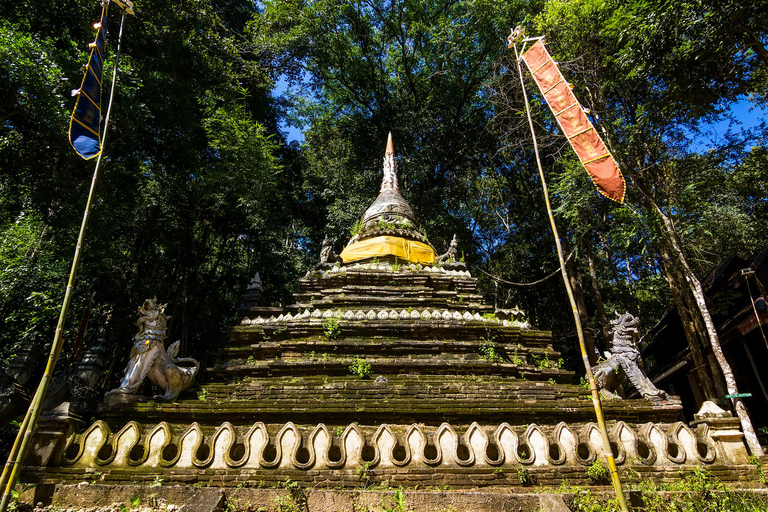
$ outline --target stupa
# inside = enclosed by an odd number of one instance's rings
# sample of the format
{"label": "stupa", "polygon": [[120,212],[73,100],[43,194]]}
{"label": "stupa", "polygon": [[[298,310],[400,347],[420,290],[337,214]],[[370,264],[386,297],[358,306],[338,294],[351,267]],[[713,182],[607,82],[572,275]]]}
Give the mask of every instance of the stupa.
{"label": "stupa", "polygon": [[[418,218],[399,191],[393,143],[390,135],[384,160],[384,175],[379,195],[360,220],[361,228],[338,257],[326,246],[321,264],[300,279],[293,304],[281,309],[263,307],[259,281],[258,301],[252,283],[240,308],[241,320],[229,330],[229,341],[205,370],[202,384],[171,401],[140,397],[103,403],[92,421],[43,425],[23,479],[44,484],[77,483],[86,479],[100,486],[178,484],[187,498],[202,487],[216,489],[234,511],[248,487],[252,501],[265,500],[265,508],[283,492],[301,491],[307,510],[353,510],[342,503],[345,490],[374,485],[455,493],[462,489],[495,487],[507,491],[533,484],[556,487],[563,481],[595,485],[588,470],[605,459],[588,389],[571,383],[574,373],[563,368],[559,353],[553,349],[550,332],[533,328],[521,309],[496,310],[477,292],[477,281],[452,250],[440,257],[419,229]],[[751,470],[736,419],[711,404],[691,426],[677,421],[681,403],[663,394],[660,398],[604,401],[604,409],[615,459],[621,471],[631,469],[645,478],[667,479],[682,469],[704,466],[725,480],[743,479]],[[475,504],[470,510],[499,510],[505,494],[500,490],[485,505]],[[319,491],[336,495],[336,508],[310,504]],[[62,499],[75,499],[61,487]],[[258,487],[267,497],[257,498]]]}

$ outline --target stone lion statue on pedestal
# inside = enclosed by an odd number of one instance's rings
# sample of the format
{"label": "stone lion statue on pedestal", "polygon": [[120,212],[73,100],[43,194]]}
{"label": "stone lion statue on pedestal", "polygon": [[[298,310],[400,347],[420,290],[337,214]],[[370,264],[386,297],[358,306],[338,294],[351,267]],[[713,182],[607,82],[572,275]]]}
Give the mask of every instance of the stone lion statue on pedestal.
{"label": "stone lion statue on pedestal", "polygon": [[613,328],[613,340],[610,352],[606,350],[605,355],[606,360],[592,368],[595,380],[602,397],[611,399],[620,398],[614,393],[627,378],[631,382],[644,399],[665,400],[670,398],[666,392],[657,388],[645,374],[641,355],[637,347],[639,318],[627,312],[621,316],[617,313],[617,318],[611,321]]}
{"label": "stone lion statue on pedestal", "polygon": [[[156,395],[155,399],[175,400],[182,391],[191,387],[199,368],[199,363],[193,358],[178,358],[179,342],[172,343],[166,351],[164,344],[166,337],[166,325],[170,318],[163,313],[167,305],[159,305],[156,298],[146,300],[138,310],[139,316],[137,323],[139,331],[134,338],[134,342],[125,374],[118,388],[108,392],[107,395],[128,395],[135,396],[139,387],[147,376],[163,393]],[[179,363],[184,363],[192,366],[179,366]]]}

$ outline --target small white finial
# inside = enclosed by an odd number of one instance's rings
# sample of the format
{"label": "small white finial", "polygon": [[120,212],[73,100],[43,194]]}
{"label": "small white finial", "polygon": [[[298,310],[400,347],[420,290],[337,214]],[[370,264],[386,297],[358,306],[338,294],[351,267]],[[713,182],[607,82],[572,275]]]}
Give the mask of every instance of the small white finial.
{"label": "small white finial", "polygon": [[394,152],[393,141],[391,132],[389,132],[383,166],[383,178],[380,190],[380,192],[387,190],[391,190],[398,191],[399,189],[396,170],[396,162]]}

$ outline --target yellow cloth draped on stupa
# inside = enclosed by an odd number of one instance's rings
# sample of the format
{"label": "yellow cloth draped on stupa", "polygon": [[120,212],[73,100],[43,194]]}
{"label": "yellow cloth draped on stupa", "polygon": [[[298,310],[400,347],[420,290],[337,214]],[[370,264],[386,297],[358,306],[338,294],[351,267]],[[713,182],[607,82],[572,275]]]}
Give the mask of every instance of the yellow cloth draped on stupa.
{"label": "yellow cloth draped on stupa", "polygon": [[396,256],[399,261],[420,264],[432,264],[436,262],[436,256],[434,250],[428,245],[418,241],[392,236],[378,236],[350,244],[344,249],[340,255],[344,263],[375,257],[380,258],[387,256]]}

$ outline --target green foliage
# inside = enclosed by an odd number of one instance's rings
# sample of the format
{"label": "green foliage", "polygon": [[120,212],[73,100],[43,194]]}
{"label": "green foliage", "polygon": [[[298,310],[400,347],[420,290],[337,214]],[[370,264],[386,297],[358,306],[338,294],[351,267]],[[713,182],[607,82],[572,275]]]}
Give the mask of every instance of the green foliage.
{"label": "green foliage", "polygon": [[527,467],[523,466],[518,466],[516,471],[517,477],[521,485],[527,485],[530,481],[530,475]]}
{"label": "green foliage", "polygon": [[402,489],[397,489],[394,496],[394,503],[391,507],[387,507],[382,504],[382,512],[407,512],[404,495]]}
{"label": "green foliage", "polygon": [[372,373],[371,365],[364,360],[360,358],[356,358],[354,362],[349,367],[349,372],[354,375],[356,375],[362,379],[366,379],[370,377]]}
{"label": "green foliage", "polygon": [[341,328],[337,319],[333,318],[329,318],[322,322],[323,332],[325,338],[332,341],[340,339],[342,335]]}
{"label": "green foliage", "polygon": [[358,465],[357,472],[358,478],[361,482],[362,489],[369,488],[372,483],[373,476],[372,471],[370,466],[370,462],[364,460],[359,467]]}
{"label": "green foliage", "polygon": [[[642,492],[643,505],[642,510],[652,512],[684,511],[689,512],[756,512],[764,510],[768,504],[768,500],[764,495],[747,490],[741,491],[731,489],[702,468],[696,468],[681,479],[672,483],[657,483],[650,479],[644,479],[638,484],[630,485],[631,489]],[[596,494],[590,488],[572,487],[561,487],[560,492],[572,492],[574,496],[574,510],[581,512],[619,512],[618,501],[609,493]]]}
{"label": "green foliage", "polygon": [[545,369],[552,368],[556,365],[552,363],[552,362],[547,356],[546,354],[540,355],[530,352],[529,357],[530,361],[540,369]]}
{"label": "green foliage", "polygon": [[384,221],[383,219],[379,219],[377,222],[377,229],[384,231],[394,231],[397,227],[396,223]]}
{"label": "green foliage", "polygon": [[498,351],[498,345],[491,339],[487,340],[482,338],[482,344],[480,345],[480,349],[481,359],[491,363],[501,363],[505,362],[503,358]]}
{"label": "green foliage", "polygon": [[[182,340],[182,351],[200,357],[204,351],[216,349],[228,325],[232,325],[243,288],[257,269],[265,280],[265,295],[269,301],[282,302],[290,295],[289,284],[309,259],[298,247],[308,225],[317,222],[310,208],[296,208],[302,200],[293,188],[294,178],[281,172],[295,156],[282,147],[268,77],[240,36],[246,22],[258,13],[256,4],[243,0],[220,4],[206,0],[194,0],[180,8],[167,0],[149,0],[140,6],[141,24],[128,18],[104,163],[91,216],[65,339],[73,340],[80,316],[96,290],[88,336],[99,336],[121,346],[135,333],[135,310],[147,297],[158,296],[173,317],[169,337]],[[73,103],[69,91],[79,85],[93,33],[88,20],[96,21],[101,7],[85,0],[64,0],[42,11],[26,0],[0,6],[0,254],[0,357],[5,361],[17,342],[45,345],[52,339],[94,162],[85,162],[72,151],[65,132]],[[119,16],[111,11],[104,80],[104,107],[111,75]]]}
{"label": "green foliage", "polygon": [[750,463],[754,465],[760,479],[760,480],[764,486],[767,483],[766,478],[762,464],[758,456],[751,454],[749,458]]}
{"label": "green foliage", "polygon": [[590,479],[597,483],[605,483],[608,479],[608,471],[601,459],[596,459],[590,466],[587,470],[587,474]]}
{"label": "green foliage", "polygon": [[357,219],[350,230],[350,236],[354,237],[355,236],[362,231],[362,230],[364,226],[361,220]]}

